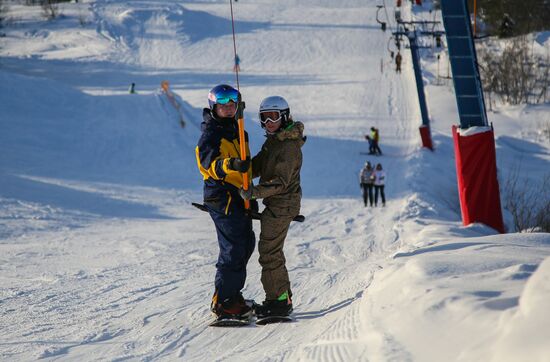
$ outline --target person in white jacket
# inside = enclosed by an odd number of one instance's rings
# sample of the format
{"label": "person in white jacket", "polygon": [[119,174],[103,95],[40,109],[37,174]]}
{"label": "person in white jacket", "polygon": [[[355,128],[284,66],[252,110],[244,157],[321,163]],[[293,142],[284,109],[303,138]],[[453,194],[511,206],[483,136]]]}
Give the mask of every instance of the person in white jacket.
{"label": "person in white jacket", "polygon": [[384,191],[385,181],[385,172],[382,168],[382,164],[378,163],[375,169],[374,174],[375,178],[374,183],[375,195],[374,200],[375,206],[377,206],[379,193],[380,193],[382,204],[382,206],[385,206],[385,195]]}

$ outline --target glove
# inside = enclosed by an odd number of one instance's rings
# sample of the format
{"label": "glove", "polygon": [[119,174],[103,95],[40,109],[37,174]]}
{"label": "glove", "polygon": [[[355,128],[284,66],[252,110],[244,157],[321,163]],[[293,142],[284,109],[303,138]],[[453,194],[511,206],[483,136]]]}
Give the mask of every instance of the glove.
{"label": "glove", "polygon": [[250,202],[250,210],[254,212],[259,212],[259,205],[257,200],[255,199],[251,199]]}
{"label": "glove", "polygon": [[249,156],[246,160],[242,160],[238,158],[230,158],[230,160],[228,164],[228,168],[232,170],[237,171],[241,173],[247,172],[250,166],[251,161]]}
{"label": "glove", "polygon": [[239,193],[241,197],[245,200],[249,200],[253,199],[253,187],[251,187],[247,190],[245,190],[241,187],[239,190]]}

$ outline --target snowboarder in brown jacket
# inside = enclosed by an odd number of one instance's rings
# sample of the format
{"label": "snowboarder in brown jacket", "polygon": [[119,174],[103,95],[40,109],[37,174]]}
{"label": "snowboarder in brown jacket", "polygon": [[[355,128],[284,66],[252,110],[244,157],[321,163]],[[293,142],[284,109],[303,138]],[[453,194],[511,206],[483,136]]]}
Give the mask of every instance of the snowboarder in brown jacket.
{"label": "snowboarder in brown jacket", "polygon": [[284,242],[292,219],[299,214],[300,210],[302,193],[300,183],[300,172],[302,164],[302,155],[301,148],[306,140],[303,135],[304,123],[292,121],[288,104],[283,97],[273,96],[263,100],[260,106],[259,114],[262,127],[266,130],[266,139],[261,150],[252,160],[252,172],[253,178],[260,176],[258,185],[252,186],[247,190],[240,189],[241,196],[245,199],[263,199],[264,209],[261,215],[261,230],[258,248],[260,256],[259,261],[262,267],[261,280],[266,295],[266,299],[263,304],[256,307],[256,315],[260,318],[270,316],[288,316],[292,311],[292,295],[285,257],[283,251]]}

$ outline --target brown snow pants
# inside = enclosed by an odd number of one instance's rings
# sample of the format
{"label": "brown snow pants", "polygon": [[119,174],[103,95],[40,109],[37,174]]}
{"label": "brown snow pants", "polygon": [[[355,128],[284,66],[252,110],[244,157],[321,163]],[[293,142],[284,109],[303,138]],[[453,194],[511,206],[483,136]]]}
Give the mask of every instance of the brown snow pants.
{"label": "brown snow pants", "polygon": [[261,280],[266,296],[266,300],[275,300],[287,290],[291,295],[289,276],[285,264],[286,260],[283,251],[284,242],[288,232],[290,224],[294,216],[284,215],[280,215],[267,206],[262,213],[261,220],[261,230],[258,244],[259,256],[259,262],[262,268],[261,276]]}

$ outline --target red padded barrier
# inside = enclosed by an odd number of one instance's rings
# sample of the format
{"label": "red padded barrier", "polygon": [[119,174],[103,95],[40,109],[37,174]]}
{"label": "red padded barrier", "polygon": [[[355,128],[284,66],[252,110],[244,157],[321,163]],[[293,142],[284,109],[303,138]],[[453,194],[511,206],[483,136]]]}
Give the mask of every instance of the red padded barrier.
{"label": "red padded barrier", "polygon": [[428,148],[433,151],[433,146],[432,142],[430,129],[429,126],[425,125],[421,125],[419,128],[420,133],[423,147],[424,147]]}
{"label": "red padded barrier", "polygon": [[470,132],[461,131],[454,125],[452,129],[453,135],[458,186],[463,224],[467,225],[476,222],[484,223],[501,233],[505,233],[503,222],[498,181],[497,176],[495,146],[493,130],[489,127],[473,127],[478,131]]}

